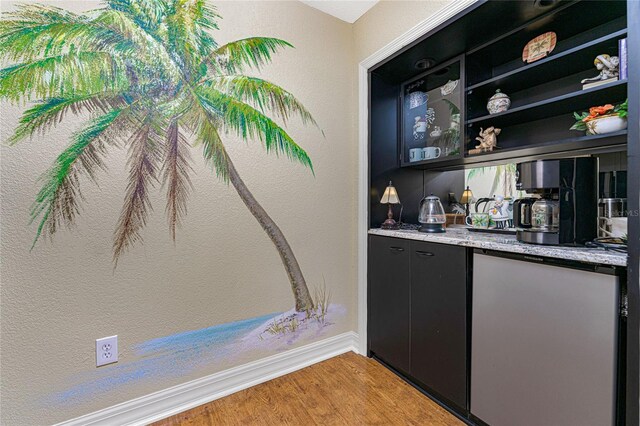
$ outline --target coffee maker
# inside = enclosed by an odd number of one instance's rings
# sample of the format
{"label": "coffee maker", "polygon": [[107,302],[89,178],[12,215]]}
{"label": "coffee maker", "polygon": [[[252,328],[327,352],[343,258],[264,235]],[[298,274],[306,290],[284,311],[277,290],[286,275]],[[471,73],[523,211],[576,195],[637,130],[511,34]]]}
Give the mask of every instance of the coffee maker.
{"label": "coffee maker", "polygon": [[516,200],[514,204],[514,225],[517,229],[517,239],[522,242],[547,245],[583,245],[597,237],[598,221],[598,159],[589,157],[541,160],[521,163],[517,164],[517,188],[535,196]]}

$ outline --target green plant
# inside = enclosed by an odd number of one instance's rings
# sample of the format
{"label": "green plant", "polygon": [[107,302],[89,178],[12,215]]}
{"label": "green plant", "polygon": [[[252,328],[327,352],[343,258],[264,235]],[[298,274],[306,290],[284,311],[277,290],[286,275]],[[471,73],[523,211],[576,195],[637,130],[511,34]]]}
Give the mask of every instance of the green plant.
{"label": "green plant", "polygon": [[204,158],[221,180],[232,185],[278,250],[289,279],[298,311],[313,309],[313,302],[300,267],[285,236],[242,181],[229,156],[222,139],[224,133],[234,133],[243,139],[259,141],[268,153],[282,154],[314,171],[310,157],[268,113],[285,123],[293,116],[298,116],[304,124],[317,125],[309,111],[290,93],[271,82],[242,74],[248,68],[257,69],[270,62],[276,52],[292,45],[277,38],[251,37],[219,46],[210,33],[218,28],[216,10],[203,0],[105,0],[102,8],[79,14],[40,4],[19,6],[17,10],[3,13],[0,23],[0,57],[8,66],[0,71],[0,98],[21,105],[35,101],[34,105],[25,110],[10,141],[13,144],[37,134],[44,134],[71,115],[79,117],[91,114],[88,124],[74,135],[68,148],[60,154],[49,171],[42,176],[42,186],[31,209],[31,218],[38,223],[34,244],[43,233],[52,236],[62,227],[71,227],[80,211],[82,178],[96,181],[99,171],[106,169],[104,158],[108,151],[121,147],[128,149],[129,182],[113,241],[114,264],[134,244],[142,240],[141,230],[146,225],[151,208],[150,191],[159,182],[166,195],[165,209],[171,237],[175,242],[176,228],[187,212],[187,199],[192,187],[189,176],[192,171],[187,135],[192,135]]}
{"label": "green plant", "polygon": [[628,114],[628,100],[627,98],[624,102],[618,105],[614,108],[614,112],[618,114],[618,116],[622,118],[626,118]]}

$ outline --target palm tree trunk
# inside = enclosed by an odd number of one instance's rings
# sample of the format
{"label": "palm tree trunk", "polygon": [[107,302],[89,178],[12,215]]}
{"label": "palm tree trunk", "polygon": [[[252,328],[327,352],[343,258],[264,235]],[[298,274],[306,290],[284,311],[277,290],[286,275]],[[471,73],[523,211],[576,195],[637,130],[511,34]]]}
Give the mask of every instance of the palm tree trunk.
{"label": "palm tree trunk", "polygon": [[297,312],[313,310],[314,305],[300,267],[290,246],[281,230],[257,201],[252,194],[239,175],[228,155],[227,160],[230,181],[240,197],[249,210],[256,219],[267,234],[277,249],[290,281],[295,300],[295,308]]}

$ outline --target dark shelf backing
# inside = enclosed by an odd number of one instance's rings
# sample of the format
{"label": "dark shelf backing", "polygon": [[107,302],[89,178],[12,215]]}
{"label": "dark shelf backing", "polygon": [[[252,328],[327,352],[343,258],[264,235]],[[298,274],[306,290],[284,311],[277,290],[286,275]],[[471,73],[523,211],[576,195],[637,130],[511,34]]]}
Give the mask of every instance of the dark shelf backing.
{"label": "dark shelf backing", "polygon": [[570,114],[574,111],[585,111],[592,106],[603,105],[607,103],[617,103],[623,101],[627,96],[627,80],[622,80],[585,90],[581,90],[513,108],[501,113],[490,115],[489,114],[466,121],[466,125],[481,126],[485,127],[490,126],[505,127],[518,123],[534,121],[563,114]]}
{"label": "dark shelf backing", "polygon": [[552,54],[559,54],[598,38],[626,28],[626,14],[625,1],[613,1],[603,2],[588,1],[576,3],[553,14],[545,15],[525,25],[507,37],[497,39],[469,52],[467,56],[469,64],[475,69],[468,74],[467,85],[472,86],[480,82],[517,69],[524,65],[521,58],[523,47],[533,38],[546,32],[552,31],[557,34],[557,44]]}
{"label": "dark shelf backing", "polygon": [[518,68],[496,76],[468,87],[466,92],[475,96],[490,97],[497,88],[507,94],[521,90],[529,86],[534,86],[569,75],[578,73],[587,70],[592,70],[595,76],[596,72],[593,61],[598,54],[606,53],[618,56],[618,40],[626,36],[627,30],[623,29],[577,46],[560,53],[553,52],[550,56],[530,64],[523,65]]}

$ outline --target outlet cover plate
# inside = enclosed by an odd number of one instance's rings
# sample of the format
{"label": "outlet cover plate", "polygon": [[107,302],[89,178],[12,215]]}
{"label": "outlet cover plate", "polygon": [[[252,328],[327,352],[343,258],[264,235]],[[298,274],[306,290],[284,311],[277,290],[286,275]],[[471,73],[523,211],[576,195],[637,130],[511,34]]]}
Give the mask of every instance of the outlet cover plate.
{"label": "outlet cover plate", "polygon": [[118,362],[118,335],[113,336],[97,339],[96,340],[96,367]]}

